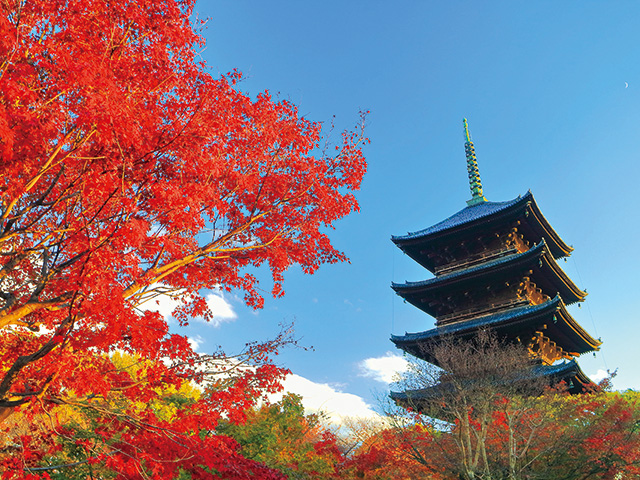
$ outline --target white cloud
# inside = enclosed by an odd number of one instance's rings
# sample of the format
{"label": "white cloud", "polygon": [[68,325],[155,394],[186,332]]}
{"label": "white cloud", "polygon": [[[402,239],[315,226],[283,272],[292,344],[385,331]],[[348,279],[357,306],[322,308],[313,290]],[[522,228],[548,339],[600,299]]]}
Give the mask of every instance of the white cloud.
{"label": "white cloud", "polygon": [[207,305],[213,314],[213,318],[211,324],[216,327],[221,325],[222,323],[234,321],[237,317],[237,315],[234,311],[231,304],[226,300],[221,292],[211,292],[205,296]]}
{"label": "white cloud", "polygon": [[196,335],[193,337],[187,337],[187,340],[191,346],[194,351],[195,352],[200,353],[204,353],[199,351],[199,347],[204,343],[204,339],[200,335]]}
{"label": "white cloud", "polygon": [[388,352],[385,356],[368,358],[359,363],[362,376],[370,377],[380,382],[387,384],[392,383],[397,380],[399,375],[408,369],[408,362],[401,356]]}
{"label": "white cloud", "polygon": [[607,371],[603,369],[599,369],[595,374],[588,375],[593,382],[598,383],[609,375]]}
{"label": "white cloud", "polygon": [[138,306],[141,310],[148,311],[157,311],[167,320],[171,317],[174,310],[180,303],[180,294],[176,293],[171,295],[165,294],[158,295],[155,297],[145,301]]}
{"label": "white cloud", "polygon": [[[283,382],[284,391],[300,395],[304,406],[307,413],[323,411],[333,423],[341,424],[344,417],[378,418],[379,416],[362,398],[356,395],[339,391],[329,384],[317,383],[295,374],[289,374]],[[268,396],[271,402],[279,401],[282,397],[283,393]]]}
{"label": "white cloud", "polygon": [[[218,288],[205,296],[206,303],[213,315],[212,322],[206,322],[215,327],[219,327],[222,323],[234,321],[238,316],[233,309],[232,304],[225,298],[223,293]],[[150,311],[157,311],[168,321],[172,318],[172,314],[176,307],[180,305],[182,293],[179,291],[170,293],[160,294],[143,302],[138,306],[141,310]]]}

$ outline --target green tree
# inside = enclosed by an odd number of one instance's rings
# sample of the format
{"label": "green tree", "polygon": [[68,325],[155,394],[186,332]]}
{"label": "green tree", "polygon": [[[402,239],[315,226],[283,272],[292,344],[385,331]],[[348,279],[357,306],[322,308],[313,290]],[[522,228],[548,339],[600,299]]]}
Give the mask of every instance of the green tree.
{"label": "green tree", "polygon": [[335,435],[323,425],[322,416],[317,414],[305,414],[300,396],[293,394],[286,394],[281,401],[250,410],[246,413],[247,421],[243,424],[235,424],[228,422],[221,423],[218,428],[218,433],[231,436],[240,444],[240,451],[244,457],[263,463],[286,474],[290,479],[325,478],[333,478],[336,474],[336,470],[342,458]]}

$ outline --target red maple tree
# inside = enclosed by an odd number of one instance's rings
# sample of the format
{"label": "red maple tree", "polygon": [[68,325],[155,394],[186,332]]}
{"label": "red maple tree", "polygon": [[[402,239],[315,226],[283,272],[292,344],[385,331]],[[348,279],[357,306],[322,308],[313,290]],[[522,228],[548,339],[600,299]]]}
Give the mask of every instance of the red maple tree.
{"label": "red maple tree", "polygon": [[[237,89],[238,72],[214,78],[196,55],[204,42],[191,23],[195,0],[7,0],[0,3],[0,192],[0,418],[4,421],[16,410],[29,417],[61,405],[92,411],[105,443],[87,449],[87,460],[111,462],[126,478],[167,477],[186,469],[202,478],[218,473],[227,478],[243,478],[261,466],[238,457],[233,442],[212,433],[221,414],[233,419],[265,389],[275,389],[282,371],[268,364],[274,344],[252,345],[247,353],[255,365],[232,378],[209,383],[208,392],[171,422],[139,407],[139,402],[150,404],[168,384],[178,387],[186,380],[203,381],[205,371],[225,369],[221,358],[209,358],[205,368],[184,337],[172,333],[162,315],[139,307],[161,295],[179,295],[183,302],[173,314],[183,325],[196,316],[211,318],[202,289],[214,287],[244,290],[247,304],[257,308],[263,305],[256,280],[245,267],[267,265],[274,279],[273,295],[282,295],[283,272],[295,263],[311,274],[322,264],[345,260],[344,254],[334,249],[323,230],[359,206],[350,192],[359,188],[366,166],[361,150],[362,130],[345,134],[332,152],[320,149],[321,125],[299,117],[296,107],[265,92],[253,99]],[[54,440],[26,438],[1,446],[6,478],[47,471],[28,468],[57,444]],[[114,364],[110,356],[116,350],[132,356],[144,369],[144,375]]]}

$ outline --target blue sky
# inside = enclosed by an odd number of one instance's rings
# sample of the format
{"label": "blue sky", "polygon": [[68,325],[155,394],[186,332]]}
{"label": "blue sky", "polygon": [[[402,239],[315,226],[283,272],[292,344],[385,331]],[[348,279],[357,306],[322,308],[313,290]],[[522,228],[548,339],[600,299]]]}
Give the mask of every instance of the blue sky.
{"label": "blue sky", "polygon": [[[587,375],[618,367],[617,388],[640,388],[637,310],[638,243],[640,86],[640,6],[637,2],[403,1],[200,1],[195,8],[201,17],[210,17],[205,34],[207,46],[202,55],[214,73],[240,69],[246,78],[239,87],[253,96],[265,89],[298,105],[301,113],[311,120],[329,122],[335,114],[338,131],[356,124],[359,110],[370,110],[366,132],[372,141],[365,151],[369,167],[358,197],[362,211],[338,222],[331,236],[335,245],[347,253],[352,263],[326,266],[310,277],[294,269],[286,274],[284,299],[267,299],[264,309],[255,313],[230,294],[217,302],[227,312],[218,325],[194,324],[182,332],[199,341],[199,350],[210,351],[221,345],[230,352],[247,342],[274,336],[280,322],[295,322],[297,334],[314,351],[288,350],[279,359],[297,375],[302,388],[323,390],[328,398],[318,404],[329,409],[331,392],[344,392],[342,404],[375,406],[374,391],[386,394],[389,386],[373,372],[387,370],[397,352],[388,336],[433,328],[434,320],[393,295],[390,281],[421,280],[431,276],[393,246],[389,237],[427,227],[462,209],[469,196],[463,144],[462,117],[468,118],[487,199],[497,201],[508,200],[531,189],[547,219],[575,252],[562,267],[589,295],[582,308],[570,307],[570,312],[594,336],[605,342],[599,354],[581,356],[580,363]],[[266,276],[263,287],[267,294],[271,286]]]}

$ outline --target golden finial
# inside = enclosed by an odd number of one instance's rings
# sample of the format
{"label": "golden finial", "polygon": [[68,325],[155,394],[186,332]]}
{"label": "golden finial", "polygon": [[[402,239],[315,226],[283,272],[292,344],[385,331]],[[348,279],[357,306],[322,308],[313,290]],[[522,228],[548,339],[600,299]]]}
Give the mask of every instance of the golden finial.
{"label": "golden finial", "polygon": [[469,181],[472,198],[466,202],[468,206],[473,206],[487,201],[483,195],[483,191],[474,146],[471,140],[466,117],[463,121],[465,141],[465,151]]}

